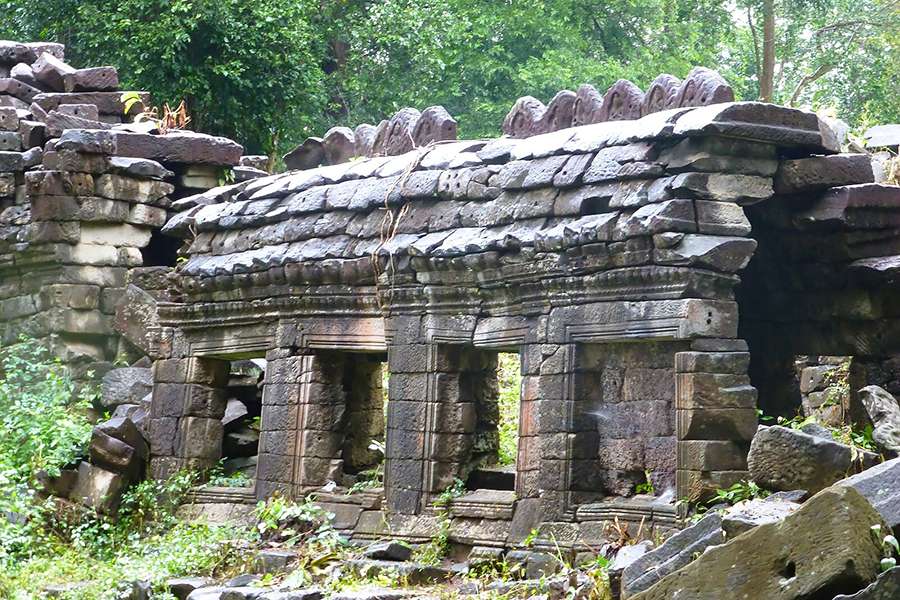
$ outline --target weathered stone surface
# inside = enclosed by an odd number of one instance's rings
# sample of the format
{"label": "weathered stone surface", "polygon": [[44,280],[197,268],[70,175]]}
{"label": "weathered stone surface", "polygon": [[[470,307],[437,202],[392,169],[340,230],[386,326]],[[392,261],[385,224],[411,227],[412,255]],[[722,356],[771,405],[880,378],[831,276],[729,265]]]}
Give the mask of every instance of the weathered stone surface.
{"label": "weathered stone surface", "polygon": [[[804,489],[814,493],[829,486],[862,467],[855,459],[851,448],[837,442],[820,438],[798,431],[779,426],[761,426],[753,439],[748,457],[748,464],[752,479],[764,488],[777,491]],[[869,456],[865,460],[872,461],[875,457]]]}
{"label": "weathered stone surface", "polygon": [[795,224],[803,229],[818,230],[863,229],[877,229],[900,226],[900,213],[891,209],[900,205],[900,187],[873,183],[831,188],[822,194],[811,206],[797,212],[793,218]]}
{"label": "weathered stone surface", "polygon": [[722,545],[709,549],[692,563],[662,580],[647,590],[633,597],[637,600],[668,600],[679,596],[696,600],[719,600],[725,580],[730,594],[736,598],[798,599],[857,590],[877,576],[881,556],[879,546],[874,540],[869,527],[882,521],[880,516],[859,493],[848,488],[835,487],[821,492],[781,522],[762,525]]}
{"label": "weathered stone surface", "polygon": [[408,544],[391,541],[372,544],[365,549],[364,556],[369,559],[377,560],[400,561],[404,561],[409,560],[412,554],[412,547]]}
{"label": "weathered stone surface", "polygon": [[215,582],[211,579],[203,577],[185,577],[166,580],[166,586],[171,594],[179,600],[186,600],[190,593],[199,588],[210,586]]}
{"label": "weathered stone surface", "polygon": [[825,189],[831,187],[856,184],[872,183],[874,179],[870,157],[866,154],[837,154],[839,155],[821,156],[782,161],[774,180],[774,191],[779,194],[791,194]]}
{"label": "weathered stone surface", "polygon": [[149,159],[164,163],[179,163],[230,166],[238,163],[243,152],[242,146],[228,139],[185,131],[173,131],[163,135],[156,135],[118,131],[85,130],[87,131],[67,131],[62,134],[56,146],[59,149],[70,149],[82,152],[103,152],[125,157]]}
{"label": "weathered stone surface", "polygon": [[756,499],[739,503],[725,511],[722,521],[722,526],[729,540],[758,526],[768,523],[776,523],[781,521],[799,508],[800,504],[775,497]]}
{"label": "weathered stone surface", "polygon": [[659,248],[654,252],[655,260],[661,264],[682,265],[688,265],[708,268],[727,273],[733,273],[745,268],[757,246],[756,240],[746,238],[697,234],[686,234],[677,244],[668,248]]}
{"label": "weathered stone surface", "polygon": [[69,92],[94,91],[110,91],[118,89],[119,81],[117,70],[113,67],[107,66],[105,67],[98,67],[75,70],[62,75],[62,91]]}
{"label": "weathered stone surface", "polygon": [[123,404],[138,404],[142,398],[152,391],[153,381],[151,369],[143,368],[126,367],[111,370],[103,377],[101,391],[101,404],[106,407],[113,407]]}
{"label": "weathered stone surface", "polygon": [[621,577],[622,598],[629,598],[649,588],[662,579],[687,565],[708,548],[725,542],[725,534],[722,527],[722,518],[718,513],[712,512],[697,523],[680,531],[668,539],[659,547],[643,555],[625,568]]}
{"label": "weathered stone surface", "polygon": [[60,92],[64,91],[63,77],[68,74],[74,73],[75,69],[49,53],[42,53],[31,66],[35,77],[38,81],[46,86],[51,90]]}
{"label": "weathered stone surface", "polygon": [[20,80],[11,78],[0,78],[0,94],[5,94],[10,96],[27,104],[33,101],[41,93],[40,90]]}
{"label": "weathered stone surface", "polygon": [[852,487],[862,494],[875,508],[895,533],[900,533],[900,457],[872,467],[841,481],[837,485]]}
{"label": "weathered stone surface", "polygon": [[[100,115],[115,115],[120,116],[124,115],[124,105],[121,100],[122,92],[99,91],[97,92],[53,93],[40,93],[33,96],[32,101],[45,111],[49,112],[64,104],[91,104],[97,106]],[[131,107],[130,114],[136,114],[145,110],[150,104],[150,94],[146,92],[138,92],[140,100]]]}
{"label": "weathered stone surface", "polygon": [[121,494],[124,490],[125,481],[122,476],[85,462],[79,463],[77,480],[70,494],[70,498],[74,501],[104,513],[110,513],[115,511],[121,499]]}
{"label": "weathered stone surface", "polygon": [[872,385],[862,388],[858,393],[860,399],[874,426],[873,439],[880,449],[889,453],[900,454],[900,406],[894,396],[880,387]]}
{"label": "weathered stone surface", "polygon": [[90,459],[93,464],[123,475],[129,478],[135,475],[139,459],[135,449],[126,443],[111,436],[96,427],[92,434],[89,450]]}

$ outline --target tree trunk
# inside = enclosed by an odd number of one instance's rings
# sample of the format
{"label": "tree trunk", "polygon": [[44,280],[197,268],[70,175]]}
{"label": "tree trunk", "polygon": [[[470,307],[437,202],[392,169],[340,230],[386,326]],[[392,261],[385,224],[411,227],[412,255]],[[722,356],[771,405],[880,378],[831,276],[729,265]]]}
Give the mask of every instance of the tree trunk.
{"label": "tree trunk", "polygon": [[772,102],[773,98],[774,90],[775,50],[775,17],[774,0],[764,0],[763,5],[763,54],[762,69],[760,74],[759,93],[759,100],[765,102]]}

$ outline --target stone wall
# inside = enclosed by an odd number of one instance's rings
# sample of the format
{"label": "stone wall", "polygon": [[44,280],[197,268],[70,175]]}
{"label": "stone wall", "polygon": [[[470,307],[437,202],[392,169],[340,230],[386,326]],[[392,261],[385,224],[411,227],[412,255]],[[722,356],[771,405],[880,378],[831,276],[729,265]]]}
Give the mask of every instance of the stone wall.
{"label": "stone wall", "polygon": [[[671,497],[698,497],[747,477],[745,453],[757,426],[757,393],[748,376],[751,353],[738,335],[739,310],[733,291],[757,247],[744,207],[770,205],[783,158],[835,153],[836,141],[815,115],[765,104],[741,103],[665,110],[626,123],[611,121],[524,138],[442,143],[409,152],[262,178],[184,200],[195,205],[169,221],[164,230],[186,239],[186,257],[169,292],[177,302],[159,308],[168,356],[178,362],[265,352],[269,360],[263,406],[264,431],[256,493],[261,499],[277,490],[296,495],[346,480],[342,436],[347,389],[343,365],[363,353],[387,353],[390,376],[383,498],[331,496],[326,502],[347,517],[341,523],[361,536],[380,535],[373,513],[381,501],[390,521],[403,514],[427,521],[440,494],[490,454],[496,352],[519,352],[523,371],[515,493],[464,497],[455,503],[461,519],[474,519],[453,535],[513,545],[539,526],[539,540],[565,539],[569,546],[587,542],[613,516],[637,526],[642,519],[666,529],[674,520]],[[634,494],[649,477],[657,496]],[[402,531],[415,539],[413,523]]]}

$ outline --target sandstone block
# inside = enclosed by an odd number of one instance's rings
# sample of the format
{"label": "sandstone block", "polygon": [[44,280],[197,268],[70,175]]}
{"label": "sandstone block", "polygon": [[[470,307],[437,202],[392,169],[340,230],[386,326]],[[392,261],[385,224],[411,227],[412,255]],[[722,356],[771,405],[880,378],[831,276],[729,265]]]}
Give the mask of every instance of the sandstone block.
{"label": "sandstone block", "polygon": [[[803,489],[813,493],[833,484],[849,474],[862,468],[861,460],[857,462],[850,447],[837,442],[779,426],[766,427],[762,426],[753,438],[748,457],[748,463],[752,479],[766,489],[780,491]],[[862,458],[866,461],[874,461],[874,455]]]}
{"label": "sandstone block", "polygon": [[900,457],[872,467],[848,478],[841,480],[837,485],[852,487],[862,494],[876,509],[896,534],[900,534]]}
{"label": "sandstone block", "polygon": [[113,407],[123,404],[138,404],[142,398],[152,391],[153,383],[151,368],[125,367],[109,371],[103,378],[101,388],[101,404],[106,407]]}
{"label": "sandstone block", "polygon": [[799,159],[781,161],[774,182],[775,193],[788,194],[801,193],[846,185],[870,183],[874,181],[871,159],[868,154],[839,154],[826,156],[816,156]]}
{"label": "sandstone block", "polygon": [[855,591],[876,577],[881,556],[880,548],[873,538],[870,527],[881,522],[880,516],[858,492],[843,488],[830,488],[815,496],[781,522],[761,525],[723,545],[710,548],[690,564],[661,580],[648,589],[634,596],[634,600],[668,600],[679,596],[696,600],[720,600],[724,588],[732,597],[763,598],[774,600],[796,600],[816,597],[822,593],[833,594],[842,590]]}

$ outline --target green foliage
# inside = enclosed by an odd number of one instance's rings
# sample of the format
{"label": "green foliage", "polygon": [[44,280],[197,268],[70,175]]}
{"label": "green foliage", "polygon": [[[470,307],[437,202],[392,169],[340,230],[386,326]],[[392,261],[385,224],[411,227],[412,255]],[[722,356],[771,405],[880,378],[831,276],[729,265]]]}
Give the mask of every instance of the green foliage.
{"label": "green foliage", "polygon": [[[48,39],[67,43],[67,58],[77,66],[117,65],[124,86],[152,90],[157,106],[186,99],[196,129],[234,137],[253,152],[289,149],[308,135],[322,135],[330,126],[378,122],[404,106],[444,105],[459,120],[461,137],[497,136],[502,119],[518,96],[533,95],[546,103],[559,90],[589,82],[602,91],[621,77],[646,87],[658,73],[669,72],[682,78],[695,64],[718,68],[733,85],[740,99],[755,99],[758,94],[761,0],[740,0],[733,5],[711,0],[547,0],[539,2],[500,2],[493,0],[345,0],[330,3],[223,0],[0,0],[0,39]],[[853,126],[900,120],[900,105],[895,101],[900,77],[898,14],[894,0],[778,0],[777,7],[775,100],[807,106],[833,109]]]}
{"label": "green foliage", "polygon": [[655,495],[656,491],[651,478],[651,473],[649,470],[645,470],[645,482],[636,484],[635,489],[635,494],[642,494]]}
{"label": "green foliage", "polygon": [[499,458],[498,463],[502,466],[515,465],[517,457],[519,426],[521,375],[520,359],[517,354],[501,353],[499,357],[498,366],[499,395],[498,399],[499,417],[498,427],[499,441]]}
{"label": "green foliage", "polygon": [[224,460],[220,460],[209,472],[206,486],[211,487],[224,487],[237,488],[250,487],[253,481],[242,471],[237,471],[229,475],[225,474],[224,469]]}
{"label": "green foliage", "polygon": [[449,538],[451,520],[449,508],[454,499],[463,495],[466,491],[463,480],[456,478],[453,483],[432,502],[437,511],[439,530],[429,542],[418,547],[414,554],[415,560],[424,564],[431,565],[438,564],[450,551]]}
{"label": "green foliage", "polygon": [[41,344],[33,340],[23,339],[19,343],[0,351],[0,513],[9,517],[0,519],[0,565],[30,554],[35,550],[31,543],[35,536],[41,535],[40,524],[45,512],[53,510],[52,506],[37,500],[35,474],[42,471],[51,476],[58,475],[61,469],[83,455],[91,434],[92,427],[86,416],[90,405],[90,388],[78,389],[68,372]]}
{"label": "green foliage", "polygon": [[335,516],[315,503],[313,496],[308,496],[300,503],[290,501],[279,495],[275,495],[266,500],[258,503],[254,513],[257,520],[257,530],[264,539],[276,539],[285,546],[293,546],[303,543],[309,545],[331,549],[343,544],[343,540],[334,529],[332,523]]}
{"label": "green foliage", "polygon": [[729,488],[716,490],[715,496],[706,504],[713,505],[723,503],[733,505],[743,501],[764,498],[770,495],[770,492],[763,489],[753,481],[742,481],[732,485]]}

